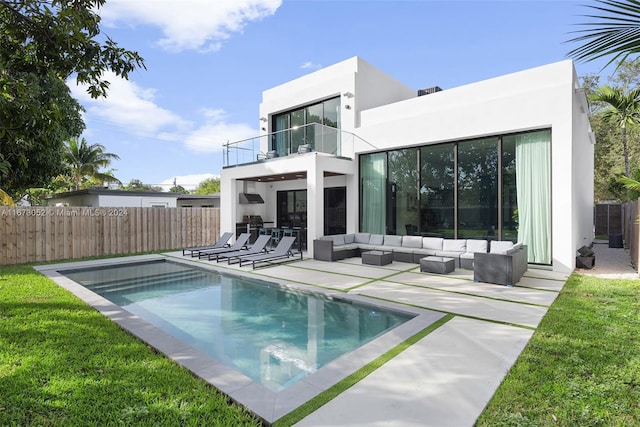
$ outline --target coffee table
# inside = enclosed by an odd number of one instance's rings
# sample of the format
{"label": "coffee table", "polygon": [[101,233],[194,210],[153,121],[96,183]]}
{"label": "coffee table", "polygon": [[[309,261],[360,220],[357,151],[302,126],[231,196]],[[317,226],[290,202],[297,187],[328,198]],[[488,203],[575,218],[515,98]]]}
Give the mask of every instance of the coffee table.
{"label": "coffee table", "polygon": [[435,256],[428,256],[420,259],[420,272],[426,272],[440,274],[447,274],[453,272],[455,269],[455,258]]}
{"label": "coffee table", "polygon": [[393,260],[393,253],[390,251],[386,251],[375,250],[361,253],[361,258],[362,264],[381,266],[390,264]]}

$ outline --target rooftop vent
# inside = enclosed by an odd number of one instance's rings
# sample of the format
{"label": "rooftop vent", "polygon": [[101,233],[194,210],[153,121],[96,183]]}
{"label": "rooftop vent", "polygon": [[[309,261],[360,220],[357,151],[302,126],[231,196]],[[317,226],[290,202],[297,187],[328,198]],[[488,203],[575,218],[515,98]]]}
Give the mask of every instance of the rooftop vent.
{"label": "rooftop vent", "polygon": [[418,90],[418,96],[422,96],[426,95],[431,94],[442,91],[442,89],[438,86],[434,86],[427,88]]}

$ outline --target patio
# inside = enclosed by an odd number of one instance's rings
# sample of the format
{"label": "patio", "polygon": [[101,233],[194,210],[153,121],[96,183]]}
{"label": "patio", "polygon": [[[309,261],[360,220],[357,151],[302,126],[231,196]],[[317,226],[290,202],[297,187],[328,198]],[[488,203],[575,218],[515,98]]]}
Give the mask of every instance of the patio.
{"label": "patio", "polygon": [[218,264],[218,266],[289,283],[356,294],[455,315],[452,319],[401,354],[297,424],[301,426],[351,426],[383,424],[387,426],[472,426],[525,346],[542,318],[561,290],[568,276],[547,270],[529,269],[521,281],[514,288],[473,282],[473,272],[458,269],[447,275],[420,273],[419,265],[396,262],[383,266],[362,265],[360,258],[352,258],[332,263],[307,259],[248,272],[243,268]]}

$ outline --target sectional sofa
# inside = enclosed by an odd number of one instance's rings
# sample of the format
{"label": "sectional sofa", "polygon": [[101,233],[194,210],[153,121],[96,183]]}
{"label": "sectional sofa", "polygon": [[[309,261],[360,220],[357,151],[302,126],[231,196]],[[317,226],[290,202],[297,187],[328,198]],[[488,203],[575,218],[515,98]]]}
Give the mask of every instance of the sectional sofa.
{"label": "sectional sofa", "polygon": [[325,261],[334,261],[352,257],[360,257],[362,252],[373,250],[381,250],[393,252],[393,261],[419,263],[420,259],[427,256],[442,256],[456,259],[456,267],[474,270],[474,280],[478,281],[511,285],[518,282],[527,269],[527,247],[519,243],[515,244],[510,241],[490,241],[482,239],[449,239],[434,237],[383,235],[364,233],[354,233],[324,236],[313,241],[314,259]]}

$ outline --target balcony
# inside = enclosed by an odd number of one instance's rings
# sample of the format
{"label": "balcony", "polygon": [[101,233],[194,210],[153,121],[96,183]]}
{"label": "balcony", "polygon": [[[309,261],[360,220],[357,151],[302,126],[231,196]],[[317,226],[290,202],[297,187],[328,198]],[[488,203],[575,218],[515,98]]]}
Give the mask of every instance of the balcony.
{"label": "balcony", "polygon": [[223,167],[230,167],[259,162],[315,151],[339,157],[353,158],[355,147],[355,141],[358,140],[369,146],[374,147],[353,133],[317,123],[311,123],[303,126],[299,126],[239,141],[223,144]]}

